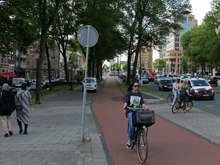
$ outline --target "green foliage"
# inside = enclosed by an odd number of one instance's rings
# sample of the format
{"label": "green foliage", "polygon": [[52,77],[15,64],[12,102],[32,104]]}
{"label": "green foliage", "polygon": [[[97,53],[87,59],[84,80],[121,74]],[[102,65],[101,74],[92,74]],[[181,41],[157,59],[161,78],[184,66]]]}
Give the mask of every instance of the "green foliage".
{"label": "green foliage", "polygon": [[[128,66],[130,66],[131,62],[131,55],[134,54],[139,55],[143,47],[149,48],[153,45],[160,45],[165,42],[165,38],[171,31],[180,30],[180,23],[183,19],[183,12],[192,9],[188,0],[181,1],[177,0],[162,1],[160,0],[131,0],[129,1],[125,1],[125,7],[124,12],[125,14],[122,21],[122,25],[124,32],[124,36],[126,39],[128,47],[127,49],[128,55]],[[135,71],[138,57],[137,55],[134,63],[134,67],[133,71]],[[128,76],[130,76],[130,67],[128,67]],[[128,77],[128,82],[131,79]],[[133,78],[134,80],[134,73]]]}
{"label": "green foliage", "polygon": [[198,27],[193,28],[182,36],[181,41],[184,51],[184,56],[188,57],[190,60],[191,66],[193,70],[194,66],[199,65],[203,68],[204,68],[204,66],[208,65],[213,67],[213,64],[217,62],[218,64],[219,62],[219,53],[217,53],[219,47],[219,43],[215,31],[212,26],[209,23],[205,22],[203,24]]}
{"label": "green foliage", "polygon": [[166,65],[166,60],[162,58],[158,58],[160,59],[156,59],[153,63],[153,67],[156,69],[158,69],[158,71],[162,71],[162,70]]}
{"label": "green foliage", "polygon": [[[127,92],[129,85],[126,84],[122,82],[119,82],[118,85],[120,89],[122,92],[123,93],[125,94]],[[154,90],[150,88],[147,86],[140,86],[139,89],[139,91],[147,93],[154,93]]]}

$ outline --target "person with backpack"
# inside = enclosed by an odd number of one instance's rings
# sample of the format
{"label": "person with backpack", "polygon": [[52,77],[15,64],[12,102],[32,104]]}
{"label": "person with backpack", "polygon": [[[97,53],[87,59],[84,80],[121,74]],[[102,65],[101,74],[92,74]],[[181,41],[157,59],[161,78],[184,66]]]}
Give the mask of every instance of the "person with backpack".
{"label": "person with backpack", "polygon": [[[21,108],[20,110],[16,110],[16,115],[17,121],[19,128],[19,133],[22,134],[22,133],[25,134],[29,133],[27,131],[30,118],[30,107],[31,95],[29,91],[28,92],[26,83],[22,83],[21,89],[18,91],[15,97],[15,100],[18,100],[20,102]],[[24,124],[24,128],[23,130],[22,124]]]}
{"label": "person with backpack", "polygon": [[15,109],[15,102],[13,93],[9,89],[9,85],[6,83],[5,82],[2,86],[2,91],[0,93],[0,117],[1,123],[4,133],[4,137],[8,137],[13,135],[12,128],[11,119],[11,115]]}

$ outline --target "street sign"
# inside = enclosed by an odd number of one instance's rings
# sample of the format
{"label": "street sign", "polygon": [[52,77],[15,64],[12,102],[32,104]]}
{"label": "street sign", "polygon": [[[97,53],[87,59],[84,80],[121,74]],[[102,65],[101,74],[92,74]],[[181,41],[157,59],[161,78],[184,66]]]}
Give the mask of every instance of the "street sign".
{"label": "street sign", "polygon": [[88,49],[96,44],[98,40],[98,33],[95,28],[89,25],[86,25],[79,29],[78,33],[77,34],[77,39],[80,44],[85,47],[86,47],[86,66],[84,79],[83,84],[84,88],[83,93],[83,106],[82,104],[83,110],[82,115],[82,119],[81,126],[82,124],[81,133],[81,141],[84,142],[85,138],[84,132],[85,130],[85,124],[86,118],[85,120],[86,108],[86,83],[87,79],[88,65]]}
{"label": "street sign", "polygon": [[89,25],[84,25],[86,26],[81,27],[78,32],[77,35],[77,39],[80,44],[85,47],[92,47],[97,43],[99,35],[98,34],[98,33],[95,28]]}

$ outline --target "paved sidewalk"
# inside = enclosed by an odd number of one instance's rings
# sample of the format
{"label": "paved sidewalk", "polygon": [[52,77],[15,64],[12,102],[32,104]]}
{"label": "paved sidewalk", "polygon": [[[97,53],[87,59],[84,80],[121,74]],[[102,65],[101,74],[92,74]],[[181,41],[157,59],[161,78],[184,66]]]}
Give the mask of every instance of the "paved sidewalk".
{"label": "paved sidewalk", "polygon": [[31,122],[28,131],[28,135],[19,134],[17,123],[15,123],[15,112],[12,116],[14,135],[6,138],[1,133],[0,140],[0,165],[107,165],[106,157],[103,148],[90,108],[90,102],[87,102],[87,110],[86,121],[87,119],[86,135],[92,140],[82,145],[80,138],[81,130],[82,98],[76,100],[74,96],[77,91],[70,91],[42,102],[43,104],[33,106],[31,112]]}
{"label": "paved sidewalk", "polygon": [[193,107],[189,112],[185,113],[181,110],[175,114],[172,114],[171,110],[171,106],[170,106],[166,103],[164,104],[152,104],[151,103],[150,108],[156,111],[154,112],[159,116],[168,120],[198,135],[199,135],[205,139],[220,146],[220,117],[204,111],[200,110],[197,108]]}

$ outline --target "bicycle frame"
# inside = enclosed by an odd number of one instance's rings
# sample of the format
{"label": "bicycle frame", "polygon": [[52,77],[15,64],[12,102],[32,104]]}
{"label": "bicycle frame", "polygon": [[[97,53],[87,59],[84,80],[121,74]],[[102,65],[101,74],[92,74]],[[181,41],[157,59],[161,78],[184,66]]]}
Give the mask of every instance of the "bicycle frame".
{"label": "bicycle frame", "polygon": [[[143,126],[141,125],[137,125],[139,126],[134,126],[132,141],[132,150],[135,145],[136,145],[138,160],[139,158],[140,163],[142,163],[142,164],[146,162],[148,154],[148,144],[147,137],[148,131],[148,127]],[[137,109],[133,110],[132,109],[132,113],[137,110]],[[139,110],[141,110],[140,107]]]}
{"label": "bicycle frame", "polygon": [[[183,101],[179,96],[177,100],[174,104],[175,105],[173,105],[171,110],[173,114],[177,113],[181,107],[182,110],[183,108],[182,103],[183,105]],[[185,111],[187,112],[191,110],[193,106],[193,101],[191,99],[187,98],[186,101],[186,107]]]}

